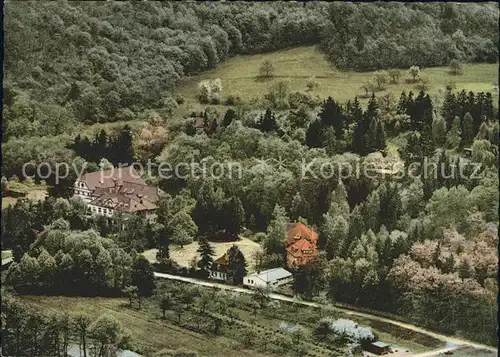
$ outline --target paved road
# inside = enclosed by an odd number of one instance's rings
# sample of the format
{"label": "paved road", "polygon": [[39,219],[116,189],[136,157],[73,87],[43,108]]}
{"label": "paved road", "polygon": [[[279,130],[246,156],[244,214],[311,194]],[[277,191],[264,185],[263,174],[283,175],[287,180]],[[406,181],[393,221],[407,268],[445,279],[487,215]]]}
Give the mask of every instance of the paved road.
{"label": "paved road", "polygon": [[[348,315],[362,317],[387,323],[427,335],[447,343],[448,347],[415,355],[413,357],[429,357],[438,355],[440,353],[453,350],[460,346],[468,345],[475,348],[489,350],[487,351],[497,352],[496,348],[489,346],[480,344],[427,330],[423,328],[413,325],[370,314],[347,309],[345,308],[335,307],[335,309]],[[198,285],[229,290],[241,293],[252,294],[255,292],[250,289],[223,284],[215,282],[210,282],[187,277],[180,276],[164,273],[159,273],[155,272],[155,277],[160,278],[181,281]],[[276,300],[298,303],[302,305],[317,307],[321,307],[318,303],[306,301],[275,293],[270,293],[269,298]]]}
{"label": "paved road", "polygon": [[417,354],[416,354],[411,357],[435,357],[440,355],[444,355],[445,351],[446,352],[454,351],[459,346],[453,346],[455,347],[450,347],[438,350],[435,350]]}

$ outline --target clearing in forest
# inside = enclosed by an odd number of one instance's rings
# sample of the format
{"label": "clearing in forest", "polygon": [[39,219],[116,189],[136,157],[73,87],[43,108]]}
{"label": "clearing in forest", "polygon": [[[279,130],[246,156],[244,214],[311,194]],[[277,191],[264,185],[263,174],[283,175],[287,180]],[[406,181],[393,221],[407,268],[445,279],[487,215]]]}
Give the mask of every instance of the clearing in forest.
{"label": "clearing in forest", "polygon": [[[309,79],[314,80],[318,85],[309,92],[312,96],[317,95],[324,100],[330,95],[337,101],[346,102],[356,96],[361,97],[365,94],[362,85],[373,79],[373,71],[363,72],[343,71],[333,68],[326,59],[325,55],[315,46],[292,48],[264,54],[240,56],[235,56],[220,64],[218,68],[205,72],[187,79],[175,91],[184,97],[185,103],[179,106],[177,114],[182,115],[188,113],[192,110],[200,110],[209,105],[199,103],[196,97],[198,84],[201,80],[208,79],[220,78],[222,82],[222,88],[221,104],[225,101],[228,95],[239,96],[244,102],[248,102],[255,97],[262,97],[271,85],[281,80],[289,81],[291,91],[297,91],[306,92],[306,85]],[[454,84],[457,91],[464,89],[468,91],[481,92],[491,92],[495,103],[498,99],[498,64],[464,64],[463,75],[450,75],[448,66],[421,69],[421,73],[429,80],[428,92],[435,93],[444,88],[449,84]],[[398,84],[387,84],[385,90],[376,92],[377,97],[381,96],[388,92],[392,92],[398,99],[402,90],[416,93],[420,90],[415,88],[415,84],[404,82],[409,77],[407,69],[401,69],[401,77]],[[275,67],[275,76],[268,79],[258,78],[260,65],[266,60],[270,61]],[[366,103],[368,98],[360,98],[361,103]],[[222,104],[213,107],[224,108]]]}

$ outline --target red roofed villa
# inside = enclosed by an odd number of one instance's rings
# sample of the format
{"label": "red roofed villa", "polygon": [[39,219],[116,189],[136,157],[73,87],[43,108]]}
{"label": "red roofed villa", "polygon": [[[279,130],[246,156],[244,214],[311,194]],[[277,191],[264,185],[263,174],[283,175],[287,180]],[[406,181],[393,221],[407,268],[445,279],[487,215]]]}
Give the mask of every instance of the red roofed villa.
{"label": "red roofed villa", "polygon": [[301,266],[307,265],[311,260],[317,256],[318,252],[317,246],[318,234],[299,221],[298,223],[287,223],[285,227],[287,234],[287,240],[285,244],[285,247],[287,255],[287,267],[290,269],[294,269]]}

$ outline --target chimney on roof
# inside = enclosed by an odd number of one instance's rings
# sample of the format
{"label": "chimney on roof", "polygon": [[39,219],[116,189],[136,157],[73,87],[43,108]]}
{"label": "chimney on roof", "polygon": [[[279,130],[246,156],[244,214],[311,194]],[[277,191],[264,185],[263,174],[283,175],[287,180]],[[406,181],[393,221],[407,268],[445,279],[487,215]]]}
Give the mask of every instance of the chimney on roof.
{"label": "chimney on roof", "polygon": [[112,179],[115,187],[119,186],[118,185],[118,181],[114,176]]}

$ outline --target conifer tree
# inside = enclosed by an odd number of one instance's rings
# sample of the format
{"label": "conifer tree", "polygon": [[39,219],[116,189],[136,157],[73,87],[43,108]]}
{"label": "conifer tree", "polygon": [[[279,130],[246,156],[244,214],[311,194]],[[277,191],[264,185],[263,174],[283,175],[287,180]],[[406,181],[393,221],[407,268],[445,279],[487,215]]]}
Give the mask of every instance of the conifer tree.
{"label": "conifer tree", "polygon": [[338,215],[342,215],[346,218],[350,217],[349,216],[349,210],[350,210],[347,198],[347,192],[345,186],[341,180],[337,186],[330,195],[329,200],[329,208],[328,213],[333,217]]}
{"label": "conifer tree", "polygon": [[432,129],[433,137],[435,145],[439,147],[443,147],[445,143],[446,139],[446,123],[444,119],[440,116],[438,116],[434,119]]}
{"label": "conifer tree", "polygon": [[264,132],[272,132],[277,130],[277,123],[275,118],[275,114],[272,112],[270,108],[268,108],[264,114],[260,118],[258,124],[260,130]]}
{"label": "conifer tree", "polygon": [[323,129],[321,121],[317,119],[317,120],[312,121],[309,125],[306,134],[306,143],[308,147],[313,148],[318,148],[323,146],[322,139],[322,129]]}
{"label": "conifer tree", "polygon": [[[353,102],[348,111],[348,113],[350,117],[350,122],[355,123],[356,123],[363,119],[363,112],[361,106],[357,97],[356,96]],[[349,124],[351,123],[347,123],[345,124]]]}
{"label": "conifer tree", "polygon": [[460,122],[460,118],[456,116],[449,131],[447,134],[446,139],[448,148],[454,149],[458,147],[460,145],[461,133]]}
{"label": "conifer tree", "polygon": [[377,120],[376,125],[376,129],[375,136],[373,140],[373,149],[378,151],[382,151],[385,150],[386,146],[386,137],[383,123],[379,120]]}
{"label": "conifer tree", "polygon": [[448,89],[446,92],[445,97],[443,104],[441,108],[441,114],[447,125],[447,127],[451,127],[452,124],[457,113],[456,99],[455,94],[450,90],[452,89]]}
{"label": "conifer tree", "polygon": [[228,259],[229,263],[228,266],[228,272],[229,276],[234,284],[241,284],[243,281],[243,277],[247,274],[246,265],[246,261],[244,256],[240,249],[234,244],[228,251]]}
{"label": "conifer tree", "polygon": [[370,99],[368,103],[367,109],[365,113],[365,118],[368,119],[373,118],[377,118],[378,116],[378,109],[379,109],[377,101],[374,93],[372,93],[372,97]]}
{"label": "conifer tree", "polygon": [[231,108],[229,108],[226,112],[224,116],[222,125],[225,127],[229,126],[232,122],[235,119],[236,115],[235,111]]}
{"label": "conifer tree", "polygon": [[467,145],[471,144],[474,137],[473,120],[472,116],[468,111],[463,118],[462,129],[462,136],[461,134],[462,142],[466,145]]}
{"label": "conifer tree", "polygon": [[341,107],[331,98],[333,97],[329,97],[323,104],[322,110],[319,115],[323,127],[329,126],[333,127],[335,131],[336,139],[339,140],[343,138],[345,121],[342,111]]}
{"label": "conifer tree", "polygon": [[213,258],[215,253],[213,248],[205,236],[201,236],[199,239],[199,246],[197,251],[200,255],[200,259],[197,264],[200,269],[206,274],[208,273],[208,269],[209,269],[213,262]]}
{"label": "conifer tree", "polygon": [[475,139],[482,140],[488,140],[489,138],[489,129],[486,123],[484,121],[479,128],[478,132],[475,138]]}
{"label": "conifer tree", "polygon": [[407,114],[408,106],[408,97],[405,91],[403,91],[400,96],[400,98],[397,107],[397,114]]}

